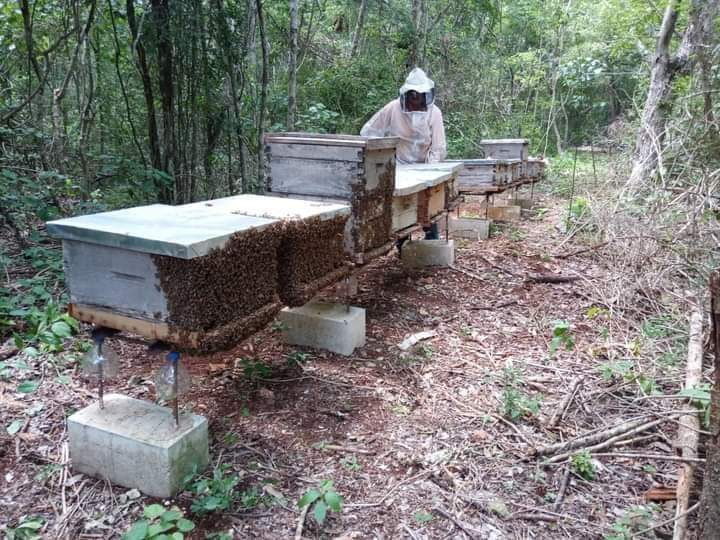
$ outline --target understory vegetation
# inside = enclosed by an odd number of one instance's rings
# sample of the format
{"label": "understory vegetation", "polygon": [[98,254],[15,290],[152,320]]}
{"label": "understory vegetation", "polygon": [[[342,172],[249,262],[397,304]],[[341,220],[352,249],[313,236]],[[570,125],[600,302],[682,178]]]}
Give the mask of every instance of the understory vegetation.
{"label": "understory vegetation", "polygon": [[[703,436],[718,431],[712,407],[713,371],[708,361],[696,386],[684,388],[691,315],[700,311],[706,324],[710,276],[720,265],[720,157],[717,1],[571,0],[327,1],[176,1],[22,0],[0,3],[0,408],[1,534],[10,539],[77,538],[82,533],[127,539],[285,537],[345,538],[386,537],[439,538],[454,534],[483,538],[658,538],[672,534],[679,469],[674,445],[680,413],[697,412]],[[356,134],[373,113],[395,96],[408,71],[417,64],[436,81],[452,159],[481,157],[481,138],[528,138],[531,154],[549,158],[547,181],[533,188],[534,207],[517,223],[494,224],[487,246],[458,240],[458,264],[436,273],[407,273],[387,259],[370,269],[353,301],[369,312],[368,345],[350,360],[281,345],[277,322],[226,355],[191,359],[194,386],[180,406],[210,417],[212,465],[187,477],[181,495],[163,502],[71,473],[65,419],[96,398],[96,381],[81,374],[81,360],[92,344],[87,327],[69,316],[61,245],[45,232],[48,220],[159,202],[177,204],[265,189],[267,174],[262,135],[276,130]],[[143,399],[153,400],[153,360],[138,343],[111,338],[126,370],[108,388]],[[651,103],[658,58],[675,58],[659,105]],[[396,346],[406,334],[436,328],[438,336],[400,353]],[[652,168],[632,182],[651,125]],[[481,203],[468,199],[465,215],[481,216]],[[537,281],[547,273],[569,279],[559,285]],[[699,457],[685,462],[703,464],[707,456],[702,442]]]}

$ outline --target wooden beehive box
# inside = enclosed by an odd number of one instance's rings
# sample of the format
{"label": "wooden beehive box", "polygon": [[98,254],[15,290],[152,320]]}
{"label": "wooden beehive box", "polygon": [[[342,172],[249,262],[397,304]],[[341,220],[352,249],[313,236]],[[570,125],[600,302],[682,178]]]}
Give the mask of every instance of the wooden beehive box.
{"label": "wooden beehive box", "polygon": [[344,248],[344,231],[351,212],[350,205],[297,199],[246,194],[185,205],[179,208],[191,211],[197,209],[206,212],[239,214],[256,217],[282,220],[282,237],[277,254],[280,299],[287,305],[294,306],[304,305],[320,290],[344,277],[350,270]]}
{"label": "wooden beehive box", "polygon": [[170,342],[182,347],[204,350],[213,350],[231,346],[271,320],[281,307],[277,294],[278,284],[277,252],[281,239],[281,224],[279,220],[161,205],[152,205],[49,222],[47,232],[62,239],[66,279],[71,297],[71,314],[81,320]]}
{"label": "wooden beehive box", "polygon": [[396,138],[371,138],[349,135],[311,134],[307,133],[277,133],[265,135],[265,148],[269,166],[268,190],[273,194],[295,197],[300,196],[332,201],[346,201],[351,205],[352,214],[347,225],[345,237],[345,246],[356,262],[366,262],[374,252],[391,247],[390,238],[392,230],[392,203],[395,175],[395,156]]}
{"label": "wooden beehive box", "polygon": [[484,158],[486,159],[472,159],[458,160],[464,167],[459,173],[457,184],[459,193],[478,194],[501,191],[506,187],[515,183],[519,180],[520,160],[511,159]]}
{"label": "wooden beehive box", "polygon": [[527,139],[486,139],[479,142],[486,158],[507,159],[517,159],[521,161],[520,166],[519,175],[521,179],[527,177],[527,162],[529,155],[529,143]]}
{"label": "wooden beehive box", "polygon": [[396,181],[393,202],[393,231],[396,232],[414,225],[427,225],[435,217],[447,209],[457,196],[456,178],[462,168],[462,164],[444,162],[432,164],[412,164],[398,166],[396,173]]}
{"label": "wooden beehive box", "polygon": [[544,158],[538,157],[528,157],[528,177],[529,181],[533,182],[537,182],[545,179],[547,162]]}

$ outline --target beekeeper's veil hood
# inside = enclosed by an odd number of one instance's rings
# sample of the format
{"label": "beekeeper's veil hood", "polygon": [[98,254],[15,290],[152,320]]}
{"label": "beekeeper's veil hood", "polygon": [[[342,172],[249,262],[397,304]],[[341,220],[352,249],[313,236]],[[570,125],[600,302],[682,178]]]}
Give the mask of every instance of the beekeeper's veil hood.
{"label": "beekeeper's veil hood", "polygon": [[427,111],[434,101],[435,93],[435,84],[433,80],[428,77],[422,69],[415,67],[409,74],[399,92],[401,106],[403,111],[407,111],[406,100],[408,92],[414,91],[423,95],[426,109]]}

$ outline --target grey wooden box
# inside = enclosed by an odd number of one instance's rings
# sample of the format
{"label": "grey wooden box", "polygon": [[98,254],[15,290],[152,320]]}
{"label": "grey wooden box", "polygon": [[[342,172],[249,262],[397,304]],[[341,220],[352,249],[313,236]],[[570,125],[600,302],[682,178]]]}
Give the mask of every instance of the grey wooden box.
{"label": "grey wooden box", "polygon": [[529,155],[529,143],[527,139],[485,139],[480,141],[480,145],[486,158],[507,159],[520,159],[520,163],[519,177],[523,180],[527,175],[527,162]]}
{"label": "grey wooden box", "polygon": [[298,133],[273,133],[265,135],[265,150],[269,165],[268,191],[274,194],[295,197],[301,196],[321,200],[350,202],[352,213],[346,228],[345,241],[346,250],[356,262],[366,262],[374,253],[391,247],[390,241],[392,230],[392,201],[395,177],[395,156],[396,138],[371,138],[349,135]]}
{"label": "grey wooden box", "polygon": [[459,193],[478,194],[500,191],[506,187],[514,184],[520,180],[520,160],[514,159],[504,159],[487,158],[483,159],[469,159],[453,161],[462,164],[463,168],[459,173],[457,183]]}
{"label": "grey wooden box", "polygon": [[546,159],[539,157],[528,157],[528,179],[532,182],[536,182],[544,180],[546,176],[546,168],[548,163]]}
{"label": "grey wooden box", "polygon": [[279,220],[158,204],[54,221],[47,224],[48,233],[62,239],[66,279],[71,297],[70,313],[80,320],[174,343],[182,347],[210,350],[230,346],[269,321],[282,307],[278,297],[277,249],[281,239]]}

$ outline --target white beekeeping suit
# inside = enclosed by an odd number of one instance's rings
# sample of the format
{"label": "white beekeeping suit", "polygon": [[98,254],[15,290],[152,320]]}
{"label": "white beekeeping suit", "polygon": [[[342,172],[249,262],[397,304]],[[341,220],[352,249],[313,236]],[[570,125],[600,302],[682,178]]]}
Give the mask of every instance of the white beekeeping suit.
{"label": "white beekeeping suit", "polygon": [[362,128],[360,134],[369,137],[381,137],[388,136],[399,137],[396,153],[398,163],[430,163],[444,160],[447,153],[442,113],[434,103],[435,91],[435,83],[419,68],[413,68],[399,92],[399,97],[386,105],[371,118]]}

